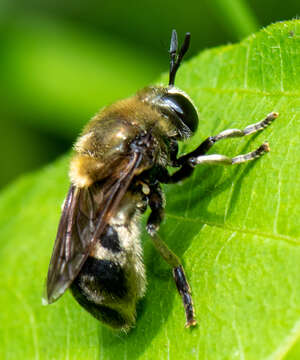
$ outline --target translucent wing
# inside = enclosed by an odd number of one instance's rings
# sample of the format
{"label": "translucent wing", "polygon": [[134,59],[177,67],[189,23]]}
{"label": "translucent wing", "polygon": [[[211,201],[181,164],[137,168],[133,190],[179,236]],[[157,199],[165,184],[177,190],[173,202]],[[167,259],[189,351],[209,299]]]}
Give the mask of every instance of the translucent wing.
{"label": "translucent wing", "polygon": [[141,153],[135,152],[121,161],[120,161],[110,176],[99,183],[94,184],[88,188],[81,188],[71,185],[66,199],[64,204],[48,272],[45,302],[49,304],[57,300],[69,287],[78,274],[80,270],[104,229],[110,217],[114,214],[134,175],[134,171],[139,165],[142,157]]}

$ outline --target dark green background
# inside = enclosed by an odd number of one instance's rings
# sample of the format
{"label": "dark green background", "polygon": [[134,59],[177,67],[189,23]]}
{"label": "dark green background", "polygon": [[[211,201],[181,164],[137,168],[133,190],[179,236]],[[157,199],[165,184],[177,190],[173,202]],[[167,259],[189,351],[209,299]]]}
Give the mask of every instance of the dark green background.
{"label": "dark green background", "polygon": [[176,27],[181,39],[186,31],[192,32],[192,46],[188,58],[205,48],[236,41],[272,22],[294,18],[299,14],[299,0],[256,0],[246,1],[238,0],[168,1],[154,0],[150,2],[114,1],[107,2],[96,0],[83,2],[76,0],[57,1],[23,0],[2,0],[0,4],[0,97],[1,101],[0,114],[0,140],[1,162],[0,184],[1,188],[21,173],[34,169],[54,159],[69,148],[83,125],[101,107],[119,98],[125,97],[158,78],[160,73],[168,69],[168,48],[171,29]]}

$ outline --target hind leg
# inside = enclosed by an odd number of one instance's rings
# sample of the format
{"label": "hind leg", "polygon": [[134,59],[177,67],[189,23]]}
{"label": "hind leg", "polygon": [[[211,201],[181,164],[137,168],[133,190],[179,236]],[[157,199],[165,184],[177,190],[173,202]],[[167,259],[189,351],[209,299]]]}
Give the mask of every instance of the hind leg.
{"label": "hind leg", "polygon": [[172,268],[173,277],[178,291],[182,299],[185,311],[186,318],[186,322],[185,326],[188,327],[196,325],[196,323],[193,305],[191,294],[191,290],[186,278],[183,267],[179,259],[168,247],[165,242],[161,239],[157,233],[160,224],[163,218],[163,213],[164,199],[160,188],[158,185],[151,188],[151,191],[149,195],[149,203],[151,210],[152,210],[147,222],[147,230],[150,235],[156,249],[164,259]]}

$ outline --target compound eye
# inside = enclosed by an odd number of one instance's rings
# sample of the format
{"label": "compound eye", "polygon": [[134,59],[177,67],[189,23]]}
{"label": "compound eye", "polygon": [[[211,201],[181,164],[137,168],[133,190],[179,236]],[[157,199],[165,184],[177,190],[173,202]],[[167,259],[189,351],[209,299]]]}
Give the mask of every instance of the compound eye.
{"label": "compound eye", "polygon": [[198,125],[198,117],[197,112],[194,106],[188,98],[182,94],[178,93],[174,94],[170,93],[162,97],[163,102],[169,106],[176,114],[180,119],[191,131],[193,134],[196,130]]}

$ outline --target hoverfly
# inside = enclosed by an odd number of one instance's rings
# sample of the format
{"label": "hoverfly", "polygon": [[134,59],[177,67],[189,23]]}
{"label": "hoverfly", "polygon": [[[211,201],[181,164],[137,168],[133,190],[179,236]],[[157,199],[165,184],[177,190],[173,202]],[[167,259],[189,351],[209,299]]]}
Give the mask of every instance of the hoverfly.
{"label": "hoverfly", "polygon": [[[127,330],[135,323],[137,301],[145,294],[146,280],[140,240],[139,223],[140,217],[149,206],[151,210],[146,228],[157,250],[171,267],[176,286],[184,305],[186,320],[186,328],[196,323],[190,288],[180,261],[157,234],[160,224],[163,219],[165,202],[160,183],[176,183],[190,176],[197,165],[206,164],[219,164],[226,165],[239,164],[259,157],[269,150],[268,143],[264,143],[254,151],[231,158],[220,154],[205,155],[212,146],[221,139],[245,136],[264,129],[277,117],[277,113],[272,112],[263,121],[247,126],[244,130],[228,129],[203,141],[194,151],[178,157],[178,142],[190,138],[195,132],[198,125],[198,116],[196,108],[187,94],[174,86],[176,73],[190,43],[190,33],[186,34],[183,44],[178,51],[177,33],[173,29],[170,46],[170,66],[168,86],[146,87],[133,96],[115,103],[96,114],[86,126],[74,146],[75,154],[71,160],[70,169],[71,185],[64,204],[48,272],[46,298],[47,303],[53,303],[69,288],[79,304],[95,317],[112,328]],[[167,167],[178,168],[173,174],[169,174]]]}

